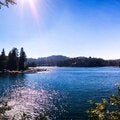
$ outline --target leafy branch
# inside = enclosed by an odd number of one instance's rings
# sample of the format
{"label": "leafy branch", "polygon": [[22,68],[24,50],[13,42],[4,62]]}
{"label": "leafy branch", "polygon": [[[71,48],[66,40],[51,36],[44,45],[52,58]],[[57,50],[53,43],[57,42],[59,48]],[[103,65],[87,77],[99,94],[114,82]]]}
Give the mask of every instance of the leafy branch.
{"label": "leafy branch", "polygon": [[117,88],[118,91],[117,94],[113,95],[108,99],[103,99],[102,102],[96,103],[95,103],[91,101],[90,102],[92,103],[93,107],[88,110],[87,112],[89,116],[89,119],[92,120],[120,120],[120,85],[118,85]]}
{"label": "leafy branch", "polygon": [[16,4],[15,0],[0,0],[0,10],[2,5],[3,6],[9,7],[9,4],[13,5]]}

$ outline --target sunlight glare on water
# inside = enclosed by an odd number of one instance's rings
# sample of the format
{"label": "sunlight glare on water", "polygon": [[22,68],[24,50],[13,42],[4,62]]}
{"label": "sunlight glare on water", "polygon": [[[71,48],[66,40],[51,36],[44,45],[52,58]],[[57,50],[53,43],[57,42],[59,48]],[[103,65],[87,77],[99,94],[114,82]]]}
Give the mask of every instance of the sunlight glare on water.
{"label": "sunlight glare on water", "polygon": [[51,108],[55,108],[54,104],[52,102],[52,98],[57,94],[54,90],[51,95],[48,91],[44,90],[42,90],[42,89],[38,91],[39,90],[35,90],[28,88],[21,87],[23,88],[18,88],[14,90],[11,91],[10,94],[8,102],[8,105],[12,107],[12,108],[7,114],[12,117],[16,115],[17,115],[18,118],[18,115],[22,114],[23,112],[28,113],[34,117],[34,115],[39,113],[43,113],[45,114],[48,109],[50,110]]}
{"label": "sunlight glare on water", "polygon": [[48,71],[38,73],[30,74],[22,74],[14,76],[0,76],[0,91],[1,99],[8,101],[8,106],[9,104],[12,108],[7,114],[12,117],[12,116],[16,115],[17,117],[24,112],[29,114],[30,116],[34,117],[36,114],[41,113],[48,116],[51,120],[88,120],[86,111],[89,109],[90,105],[88,102],[89,100],[98,101],[102,100],[102,98],[106,98],[115,92],[115,84],[120,83],[120,68],[112,67],[90,68],[67,68],[63,67],[63,68],[54,67],[52,68],[48,68],[47,67]]}

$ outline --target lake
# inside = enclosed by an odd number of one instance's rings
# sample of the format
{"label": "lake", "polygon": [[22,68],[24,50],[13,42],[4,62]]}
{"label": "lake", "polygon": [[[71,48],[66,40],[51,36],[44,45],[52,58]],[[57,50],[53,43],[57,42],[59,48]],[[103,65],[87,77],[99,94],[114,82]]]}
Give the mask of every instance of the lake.
{"label": "lake", "polygon": [[91,105],[87,102],[90,100],[99,101],[103,98],[107,98],[113,93],[116,91],[115,86],[115,84],[120,83],[120,68],[115,67],[111,67],[89,68],[75,68],[69,67],[71,68],[62,67],[64,68],[52,67],[48,67],[49,71],[40,73],[19,75],[13,76],[0,76],[0,93],[1,99],[7,100],[9,105],[13,106],[13,109],[8,113],[11,115],[16,114],[22,111],[29,112],[32,114],[39,112],[43,113],[47,115],[53,120],[87,120],[87,116],[86,111]]}

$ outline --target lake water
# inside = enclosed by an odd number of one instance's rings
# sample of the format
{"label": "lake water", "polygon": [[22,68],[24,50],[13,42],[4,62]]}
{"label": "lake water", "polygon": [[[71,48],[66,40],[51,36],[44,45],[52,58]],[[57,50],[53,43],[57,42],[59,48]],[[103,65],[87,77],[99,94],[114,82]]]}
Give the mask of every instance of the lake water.
{"label": "lake water", "polygon": [[23,111],[29,112],[32,114],[36,113],[34,112],[39,112],[47,114],[52,120],[87,120],[87,116],[86,111],[90,106],[88,102],[88,100],[100,101],[102,97],[103,98],[108,98],[111,94],[115,92],[115,84],[120,83],[120,68],[112,67],[90,68],[64,68],[66,67],[60,68],[55,67],[53,68],[49,68],[48,67],[49,71],[40,73],[30,74],[11,76],[1,76],[0,79],[0,92],[1,98],[7,100],[9,105],[11,105],[13,109],[8,113],[11,115],[16,114]]}

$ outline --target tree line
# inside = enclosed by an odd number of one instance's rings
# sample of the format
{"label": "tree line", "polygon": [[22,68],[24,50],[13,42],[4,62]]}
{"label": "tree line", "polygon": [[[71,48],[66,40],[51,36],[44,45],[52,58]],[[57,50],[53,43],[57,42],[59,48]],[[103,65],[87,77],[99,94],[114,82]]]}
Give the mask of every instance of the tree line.
{"label": "tree line", "polygon": [[55,56],[52,56],[35,59],[33,58],[29,58],[27,59],[28,65],[29,67],[42,66],[51,66],[66,67],[98,67],[111,66],[115,66],[119,67],[118,66],[120,67],[120,59],[112,60],[105,60],[101,58],[87,57],[79,57],[71,58],[64,56],[59,55]]}
{"label": "tree line", "polygon": [[22,47],[19,54],[19,52],[17,48],[14,48],[9,52],[8,56],[6,56],[4,48],[2,51],[0,55],[0,71],[11,70],[9,71],[16,70],[14,71],[18,70],[22,71],[26,69],[26,63],[27,61],[26,54],[23,48]]}
{"label": "tree line", "polygon": [[78,57],[76,58],[72,58],[62,61],[58,62],[57,66],[62,67],[97,67],[112,66],[120,66],[120,60],[105,60],[100,58],[96,58],[88,57],[90,58],[82,57]]}

